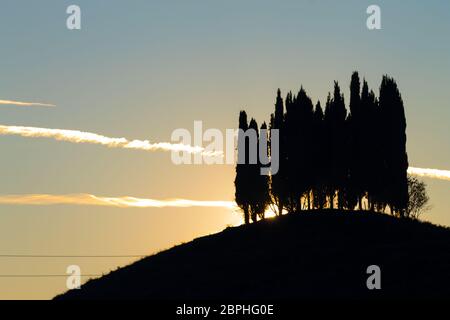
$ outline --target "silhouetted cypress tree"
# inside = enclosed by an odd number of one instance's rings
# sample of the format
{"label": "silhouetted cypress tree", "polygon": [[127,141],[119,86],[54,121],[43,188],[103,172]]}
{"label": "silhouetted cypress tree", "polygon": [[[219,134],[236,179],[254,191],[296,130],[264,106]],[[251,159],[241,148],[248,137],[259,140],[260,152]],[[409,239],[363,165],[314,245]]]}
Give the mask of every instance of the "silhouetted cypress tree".
{"label": "silhouetted cypress tree", "polygon": [[360,86],[361,86],[358,72],[354,71],[351,78],[350,89],[350,114],[352,115],[353,119],[361,117],[360,116],[361,103],[360,90],[361,90]]}
{"label": "silhouetted cypress tree", "polygon": [[[260,170],[261,166],[258,158],[257,163],[253,164],[251,163],[247,165],[248,171],[248,178],[247,182],[250,188],[248,197],[249,201],[249,207],[250,217],[253,222],[257,222],[258,215],[263,215],[265,208],[265,203],[263,204],[264,195],[267,190],[267,184],[265,181],[266,176],[261,176]],[[258,125],[255,119],[251,118],[248,130],[252,130],[256,133],[257,141],[260,139]],[[257,151],[259,152],[259,148]]]}
{"label": "silhouetted cypress tree", "polygon": [[335,208],[334,207],[334,199],[336,191],[335,183],[333,177],[333,157],[332,159],[333,151],[333,128],[332,101],[331,95],[332,94],[328,93],[327,99],[325,107],[324,120],[324,145],[325,167],[324,175],[325,185],[325,190],[328,200],[328,204],[331,209]]}
{"label": "silhouetted cypress tree", "polygon": [[313,137],[312,133],[313,125],[313,105],[311,100],[306,94],[305,90],[302,87],[299,92],[287,110],[286,118],[287,124],[287,150],[289,186],[296,211],[301,210],[303,196],[309,208],[311,207],[311,200],[310,193],[313,183],[312,164],[313,160],[312,149],[312,141]]}
{"label": "silhouetted cypress tree", "polygon": [[[349,164],[349,178],[347,190],[349,192],[348,196],[352,198],[356,197],[360,209],[362,209],[362,202],[366,189],[366,183],[364,175],[364,171],[367,169],[364,165],[363,159],[365,134],[364,134],[366,123],[363,115],[364,111],[362,109],[360,92],[361,88],[358,72],[354,72],[351,77],[350,90],[350,114],[348,118],[349,142],[350,153]],[[352,209],[353,199],[349,199],[348,204],[349,209]]]}
{"label": "silhouetted cypress tree", "polygon": [[329,132],[331,140],[331,177],[332,183],[331,188],[337,192],[338,200],[338,208],[341,209],[345,206],[345,193],[344,191],[348,174],[348,165],[346,162],[347,155],[346,154],[346,144],[347,146],[346,137],[346,121],[347,111],[345,105],[344,97],[340,90],[338,82],[334,82],[334,92],[333,97],[328,108],[328,115],[326,114],[328,120]]}
{"label": "silhouetted cypress tree", "polygon": [[[255,191],[255,202],[254,206],[258,215],[261,219],[265,219],[265,213],[266,209],[270,203],[270,194],[269,192],[270,188],[269,184],[270,180],[268,175],[262,175],[260,169],[264,166],[259,159],[258,162],[258,174],[255,178],[254,193]],[[261,125],[261,130],[259,134],[259,140],[262,141],[258,144],[258,148],[266,147],[265,150],[260,150],[267,156],[269,151],[267,146],[268,137],[267,126],[265,122]],[[265,138],[265,143],[262,142],[263,138]],[[257,152],[260,152],[259,148]]]}
{"label": "silhouetted cypress tree", "polygon": [[381,133],[383,129],[381,125],[382,121],[380,114],[380,110],[378,106],[378,102],[373,91],[369,92],[369,88],[367,83],[364,79],[361,96],[361,115],[364,125],[362,129],[362,134],[364,138],[362,149],[362,162],[364,166],[363,174],[365,190],[367,191],[367,195],[368,209],[373,210],[376,206],[380,211],[383,207],[383,197],[381,193],[382,183],[382,178],[385,171],[382,147],[382,137]]}
{"label": "silhouetted cypress tree", "polygon": [[314,134],[313,136],[314,122],[314,107],[311,99],[307,95],[305,90],[302,87],[297,97],[297,102],[299,113],[298,123],[299,133],[300,136],[296,147],[298,159],[299,159],[297,174],[297,183],[298,193],[305,198],[308,209],[311,209],[312,205],[311,198],[311,193],[314,183],[314,159],[313,148],[314,144],[313,142]]}
{"label": "silhouetted cypress tree", "polygon": [[243,210],[244,214],[244,220],[247,225],[250,221],[250,202],[251,186],[249,183],[249,177],[248,159],[249,147],[247,139],[246,140],[242,132],[246,132],[248,129],[247,115],[245,111],[241,111],[239,117],[239,129],[243,130],[239,131],[238,138],[238,145],[245,142],[245,150],[238,150],[238,152],[243,151],[245,152],[245,163],[238,163],[236,166],[235,191],[235,200],[238,206]]}
{"label": "silhouetted cypress tree", "polygon": [[406,150],[406,121],[403,102],[395,80],[387,76],[383,76],[382,82],[380,88],[379,102],[383,124],[383,153],[385,156],[386,170],[384,178],[385,195],[392,212],[399,216],[404,216],[408,203],[408,187],[407,176],[408,160]]}
{"label": "silhouetted cypress tree", "polygon": [[366,122],[369,123],[368,129],[370,130],[368,135],[371,146],[368,157],[369,158],[368,165],[370,169],[366,171],[368,178],[368,190],[372,188],[373,197],[368,195],[369,210],[375,210],[384,212],[386,204],[381,192],[383,184],[383,175],[386,169],[386,165],[382,151],[382,133],[383,129],[380,125],[382,122],[382,117],[381,110],[379,106],[379,101],[376,97],[374,92],[371,90],[369,94],[369,100],[370,104],[369,115],[370,120]]}
{"label": "silhouetted cypress tree", "polygon": [[279,130],[279,169],[277,173],[271,177],[271,191],[272,201],[277,208],[278,214],[281,215],[287,200],[286,189],[286,149],[285,136],[286,134],[284,126],[284,107],[280,89],[278,89],[276,101],[275,106],[275,112],[271,115],[271,119],[270,128]]}
{"label": "silhouetted cypress tree", "polygon": [[295,140],[297,134],[295,128],[296,125],[295,120],[295,99],[291,91],[286,96],[285,104],[286,108],[284,128],[285,156],[285,178],[286,203],[285,205],[289,212],[296,212],[299,205],[299,195],[297,194],[296,181],[296,177],[294,173],[296,170],[296,160],[294,155],[296,152],[294,149],[298,142]]}
{"label": "silhouetted cypress tree", "polygon": [[314,110],[313,125],[313,136],[312,140],[313,144],[313,163],[312,167],[313,179],[313,200],[314,208],[322,209],[326,204],[326,175],[327,169],[326,146],[326,140],[324,120],[324,114],[319,100]]}
{"label": "silhouetted cypress tree", "polygon": [[357,148],[355,148],[355,139],[353,139],[354,128],[355,122],[354,123],[351,113],[346,119],[344,127],[342,148],[343,180],[343,184],[340,191],[338,200],[341,202],[340,207],[343,207],[349,210],[354,210],[362,196],[362,192],[361,181],[358,181],[358,168],[360,164],[356,162],[354,157],[357,152]]}

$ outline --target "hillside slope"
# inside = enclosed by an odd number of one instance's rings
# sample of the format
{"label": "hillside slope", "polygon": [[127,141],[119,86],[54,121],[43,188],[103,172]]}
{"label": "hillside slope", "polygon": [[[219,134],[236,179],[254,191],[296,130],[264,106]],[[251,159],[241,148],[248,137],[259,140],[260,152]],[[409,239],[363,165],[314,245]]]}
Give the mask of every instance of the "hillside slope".
{"label": "hillside slope", "polygon": [[[450,229],[416,221],[400,220],[386,215],[363,212],[348,213],[325,211],[293,214],[245,226],[229,228],[220,233],[200,238],[149,257],[113,272],[99,279],[89,281],[79,290],[73,290],[55,298],[64,299],[152,298],[157,299],[280,299],[299,298],[422,297],[426,298],[441,297],[450,297]],[[374,264],[381,267],[381,291],[369,291],[366,286],[367,267]]]}

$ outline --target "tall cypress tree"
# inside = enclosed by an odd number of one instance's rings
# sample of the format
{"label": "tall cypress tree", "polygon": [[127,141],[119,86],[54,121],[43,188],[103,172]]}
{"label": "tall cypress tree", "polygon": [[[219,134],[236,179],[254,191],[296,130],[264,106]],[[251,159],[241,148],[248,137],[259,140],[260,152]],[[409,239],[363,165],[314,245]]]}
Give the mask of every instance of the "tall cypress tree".
{"label": "tall cypress tree", "polygon": [[238,149],[238,152],[245,152],[245,163],[237,163],[236,168],[236,175],[234,183],[235,185],[235,200],[237,204],[244,214],[244,220],[247,225],[250,221],[250,202],[251,186],[249,183],[249,174],[248,161],[249,145],[243,134],[248,130],[248,126],[247,115],[245,111],[241,111],[239,115],[239,128],[240,130],[238,136],[238,144],[245,147],[242,149]]}
{"label": "tall cypress tree", "polygon": [[[261,219],[265,219],[265,213],[266,209],[270,203],[270,186],[269,184],[270,180],[268,175],[261,174],[261,169],[263,166],[260,159],[258,161],[258,171],[255,177],[254,191],[255,195],[255,206],[257,213]],[[268,139],[267,124],[263,122],[259,136],[258,152],[263,153],[267,156],[269,152],[267,143]],[[264,148],[264,150],[260,150],[260,148]]]}
{"label": "tall cypress tree", "polygon": [[291,193],[291,197],[295,207],[295,211],[302,210],[302,198],[305,198],[309,208],[311,207],[311,202],[310,193],[313,183],[313,179],[311,170],[313,157],[312,152],[313,105],[311,100],[302,87],[298,94],[292,102],[292,104],[287,106],[287,112],[286,116],[287,126],[287,156],[289,184],[289,189]]}
{"label": "tall cypress tree", "polygon": [[286,175],[286,146],[285,139],[286,132],[284,126],[284,107],[280,89],[278,89],[277,94],[275,106],[275,112],[271,116],[270,129],[274,129],[279,130],[279,169],[277,173],[271,177],[271,189],[272,201],[277,208],[278,215],[282,215],[284,206],[287,202],[287,193],[286,186],[287,182]]}
{"label": "tall cypress tree", "polygon": [[296,139],[297,135],[296,124],[296,110],[295,106],[296,102],[292,92],[287,93],[285,104],[286,108],[284,128],[285,156],[285,184],[286,198],[285,206],[289,212],[296,212],[299,206],[299,195],[297,194],[296,179],[295,173],[296,169],[296,158],[295,153],[297,152],[295,148],[298,142]]}
{"label": "tall cypress tree", "polygon": [[406,121],[403,101],[397,86],[395,80],[385,75],[382,80],[379,98],[380,110],[383,123],[383,142],[386,167],[385,178],[384,182],[385,186],[385,195],[393,213],[399,216],[404,216],[408,203],[408,188],[407,179],[408,159],[406,151]]}
{"label": "tall cypress tree", "polygon": [[[364,133],[364,129],[367,124],[364,121],[364,112],[362,109],[360,92],[361,86],[358,72],[355,71],[352,75],[350,86],[350,114],[348,118],[349,142],[349,167],[349,176],[348,187],[349,197],[356,197],[359,205],[359,209],[362,209],[362,202],[366,189],[366,181],[364,175],[365,168],[363,158],[365,134]],[[353,203],[350,200],[348,206],[351,207]]]}
{"label": "tall cypress tree", "polygon": [[[255,163],[250,163],[247,165],[248,171],[248,178],[247,183],[249,186],[249,193],[248,193],[250,217],[253,222],[257,222],[258,215],[264,214],[265,206],[263,209],[262,200],[262,195],[265,191],[265,186],[260,172],[261,166],[259,160]],[[256,133],[257,141],[260,139],[258,125],[255,119],[251,118],[248,129],[252,130]],[[257,149],[259,155],[259,143]]]}
{"label": "tall cypress tree", "polygon": [[327,98],[324,115],[324,147],[325,165],[324,175],[325,185],[325,192],[327,196],[328,200],[328,204],[331,209],[335,208],[334,207],[334,201],[335,197],[336,189],[335,183],[333,177],[333,122],[332,99],[329,91]]}
{"label": "tall cypress tree", "polygon": [[364,80],[363,83],[361,97],[361,113],[363,126],[362,133],[364,140],[362,146],[362,157],[364,184],[367,195],[367,199],[369,210],[377,209],[382,211],[385,203],[382,193],[382,178],[385,173],[385,166],[382,143],[382,131],[381,126],[382,120],[380,116],[380,109],[378,105],[378,101],[375,96],[374,92],[369,90],[368,83]]}
{"label": "tall cypress tree", "polygon": [[313,177],[313,200],[314,208],[322,209],[326,204],[326,177],[327,167],[326,144],[326,139],[324,121],[324,114],[319,100],[314,110],[313,123],[313,162],[311,170]]}
{"label": "tall cypress tree", "polygon": [[345,122],[344,127],[341,159],[342,157],[342,184],[340,188],[339,195],[340,208],[344,207],[349,210],[354,210],[361,199],[362,202],[363,193],[361,177],[359,170],[360,163],[355,160],[358,154],[354,136],[355,122],[350,113]]}
{"label": "tall cypress tree", "polygon": [[331,187],[338,196],[338,208],[343,209],[345,202],[345,187],[348,174],[348,168],[346,151],[346,123],[347,111],[345,105],[344,97],[340,90],[338,82],[334,82],[334,92],[333,97],[328,108],[328,120],[331,142],[331,177],[332,183]]}
{"label": "tall cypress tree", "polygon": [[311,193],[314,183],[314,145],[313,141],[314,137],[313,133],[314,127],[314,107],[312,101],[303,88],[302,87],[297,97],[297,101],[299,112],[299,117],[298,121],[300,137],[297,144],[298,156],[299,156],[298,181],[298,193],[305,198],[308,210],[312,208]]}

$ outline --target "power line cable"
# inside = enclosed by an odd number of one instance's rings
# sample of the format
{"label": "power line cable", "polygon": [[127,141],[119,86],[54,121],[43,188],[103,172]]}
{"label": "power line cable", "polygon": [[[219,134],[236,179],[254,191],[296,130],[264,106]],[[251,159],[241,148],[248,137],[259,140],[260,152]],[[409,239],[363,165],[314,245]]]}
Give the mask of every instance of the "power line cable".
{"label": "power line cable", "polygon": [[[23,275],[17,274],[0,274],[0,278],[32,278],[32,277],[36,278],[40,278],[59,277],[67,277],[65,278],[72,276],[71,274],[21,274]],[[99,277],[104,275],[96,274],[87,274],[85,275],[83,274],[78,275],[81,277]]]}
{"label": "power line cable", "polygon": [[0,254],[0,258],[140,258],[148,256],[149,255],[44,255],[24,254]]}

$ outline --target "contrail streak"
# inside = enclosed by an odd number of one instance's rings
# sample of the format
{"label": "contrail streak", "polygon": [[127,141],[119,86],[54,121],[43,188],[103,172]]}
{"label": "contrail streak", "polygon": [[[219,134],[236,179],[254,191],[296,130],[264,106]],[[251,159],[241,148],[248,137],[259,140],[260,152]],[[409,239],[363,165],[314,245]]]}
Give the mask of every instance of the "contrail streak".
{"label": "contrail streak", "polygon": [[147,140],[129,140],[125,138],[114,138],[101,135],[95,133],[85,132],[74,130],[55,129],[34,127],[14,126],[10,126],[0,125],[0,135],[18,135],[23,137],[38,138],[51,138],[60,141],[79,143],[97,144],[113,148],[117,148],[134,149],[148,151],[170,151],[187,152],[193,154],[200,153],[206,156],[217,156],[220,152],[205,151],[203,147],[182,144],[180,143],[176,144],[165,142],[152,143]]}
{"label": "contrail streak", "polygon": [[33,106],[42,107],[55,107],[57,106],[53,104],[34,102],[25,102],[9,100],[0,100],[0,105],[13,105],[23,107],[35,107]]}
{"label": "contrail streak", "polygon": [[[205,156],[215,157],[219,156],[223,157],[223,151],[205,151],[205,149],[199,146],[194,146],[177,143],[177,144],[165,142],[152,143],[148,140],[129,140],[125,138],[116,138],[100,135],[95,133],[72,130],[44,128],[20,126],[10,126],[0,125],[0,135],[18,135],[23,137],[38,138],[51,138],[60,141],[64,141],[74,143],[83,143],[103,145],[112,148],[117,148],[132,149],[148,151],[164,151],[187,152],[193,154],[201,154]],[[419,176],[444,180],[450,181],[450,171],[437,169],[409,167],[408,174]]]}
{"label": "contrail streak", "polygon": [[215,201],[201,200],[173,199],[159,200],[153,199],[139,198],[127,196],[119,197],[104,197],[87,194],[49,195],[51,194],[26,194],[24,195],[6,195],[0,196],[0,204],[15,205],[77,205],[100,206],[106,206],[124,208],[154,208],[177,207],[183,208],[190,207],[211,207],[233,209],[237,206],[234,201]]}
{"label": "contrail streak", "polygon": [[420,168],[410,167],[409,166],[408,171],[409,174],[424,177],[433,178],[437,179],[450,181],[450,171],[448,170],[444,170],[425,168]]}

